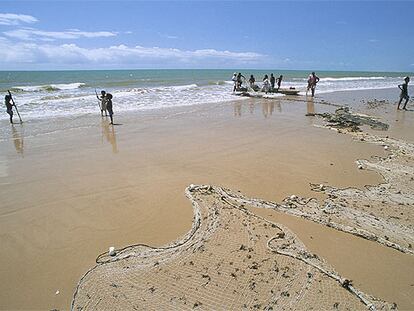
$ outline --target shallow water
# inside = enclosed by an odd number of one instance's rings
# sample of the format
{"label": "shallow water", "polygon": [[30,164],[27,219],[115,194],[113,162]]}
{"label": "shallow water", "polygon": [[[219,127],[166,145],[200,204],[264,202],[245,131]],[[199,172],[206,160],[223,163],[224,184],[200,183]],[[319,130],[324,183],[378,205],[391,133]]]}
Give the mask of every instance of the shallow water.
{"label": "shallow water", "polygon": [[[128,111],[136,111],[231,101],[236,99],[232,95],[232,71],[228,70],[114,70],[110,71],[98,71],[0,72],[0,93],[11,90],[24,120],[52,118],[74,116],[80,116],[99,112],[99,105],[94,91],[104,89],[114,96],[114,109],[116,113]],[[321,79],[317,88],[318,93],[329,93],[344,90],[379,89],[397,88],[407,73],[379,72],[317,72]],[[274,71],[275,76],[283,75],[282,88],[294,87],[301,90],[301,95],[305,93],[309,72],[303,71],[243,70],[243,74],[248,78],[250,74],[254,75],[259,86],[264,75]],[[6,113],[0,113],[0,120],[9,119]]]}

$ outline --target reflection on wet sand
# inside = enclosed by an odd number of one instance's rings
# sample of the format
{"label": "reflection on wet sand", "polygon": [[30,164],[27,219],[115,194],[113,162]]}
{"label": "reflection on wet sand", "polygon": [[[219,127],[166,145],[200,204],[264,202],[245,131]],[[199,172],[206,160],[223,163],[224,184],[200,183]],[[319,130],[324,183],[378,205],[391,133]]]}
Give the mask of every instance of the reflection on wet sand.
{"label": "reflection on wet sand", "polygon": [[278,100],[274,102],[275,110],[280,113],[282,112],[282,110],[280,100]]}
{"label": "reflection on wet sand", "polygon": [[273,114],[274,108],[274,103],[272,102],[263,102],[262,105],[262,112],[264,117],[267,118],[268,116]]}
{"label": "reflection on wet sand", "polygon": [[[272,115],[275,110],[280,113],[282,111],[281,107],[280,100],[276,100],[278,101],[268,101],[261,103],[263,116],[266,118],[271,115]],[[237,102],[238,103],[234,103],[234,116],[239,117],[243,116],[242,115],[242,107],[243,103]],[[257,103],[256,104],[254,100],[248,100],[247,102],[248,110],[250,114],[254,114]]]}
{"label": "reflection on wet sand", "polygon": [[249,100],[249,110],[250,114],[254,114],[255,106],[254,102],[255,101]]}
{"label": "reflection on wet sand", "polygon": [[116,135],[115,131],[114,126],[111,126],[107,120],[102,119],[101,123],[102,129],[102,142],[104,137],[105,137],[107,141],[108,142],[112,145],[112,149],[113,153],[118,153],[118,151],[116,139]]}
{"label": "reflection on wet sand", "polygon": [[236,117],[240,117],[242,114],[242,104],[238,102],[237,101],[234,105],[234,116]]}
{"label": "reflection on wet sand", "polygon": [[[315,109],[314,102],[312,96],[310,99],[308,96],[306,100],[307,104],[307,114],[313,114],[315,113]],[[309,122],[312,126],[314,122],[314,117],[308,117]]]}
{"label": "reflection on wet sand", "polygon": [[14,146],[17,153],[23,156],[24,148],[24,144],[23,137],[22,133],[17,130],[13,124],[12,127],[12,134]]}
{"label": "reflection on wet sand", "polygon": [[315,108],[313,98],[307,98],[307,113],[310,114],[314,114],[315,112]]}

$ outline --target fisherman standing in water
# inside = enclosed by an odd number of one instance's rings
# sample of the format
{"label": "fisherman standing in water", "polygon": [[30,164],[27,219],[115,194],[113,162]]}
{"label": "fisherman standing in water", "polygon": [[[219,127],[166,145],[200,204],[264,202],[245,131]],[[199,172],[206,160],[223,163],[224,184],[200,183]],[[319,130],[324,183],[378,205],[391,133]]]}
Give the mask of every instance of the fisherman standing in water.
{"label": "fisherman standing in water", "polygon": [[255,79],[253,75],[250,75],[249,81],[249,85],[250,87],[253,91],[257,91],[258,90],[258,86],[255,83]]}
{"label": "fisherman standing in water", "polygon": [[232,79],[233,83],[233,94],[236,90],[237,86],[237,75],[236,71],[233,75]]}
{"label": "fisherman standing in water", "polygon": [[106,110],[108,111],[111,121],[110,125],[114,125],[113,121],[113,117],[112,100],[113,96],[111,94],[107,93],[106,94],[105,96],[106,100],[105,102],[106,106]]}
{"label": "fisherman standing in water", "polygon": [[245,80],[247,79],[239,72],[237,76],[237,85],[236,89],[239,90],[242,86],[243,81],[242,78]]}
{"label": "fisherman standing in water", "polygon": [[400,108],[400,104],[401,104],[403,100],[406,100],[402,109],[407,111],[406,106],[410,98],[408,94],[408,84],[410,80],[411,79],[407,76],[404,80],[405,83],[398,85],[398,88],[401,90],[400,99],[398,103],[397,110],[401,109]]}
{"label": "fisherman standing in water", "polygon": [[276,80],[272,72],[270,78],[271,89],[273,92],[273,88],[274,90]]}
{"label": "fisherman standing in water", "polygon": [[263,92],[268,93],[270,89],[270,84],[269,79],[267,74],[266,73],[263,79],[262,93]]}
{"label": "fisherman standing in water", "polygon": [[283,75],[280,75],[279,78],[276,79],[277,87],[277,91],[279,91],[281,84],[281,83],[283,79]]}
{"label": "fisherman standing in water", "polygon": [[5,95],[5,100],[6,110],[10,117],[10,123],[13,124],[13,111],[12,107],[15,105],[12,103],[12,99],[11,95]]}
{"label": "fisherman standing in water", "polygon": [[98,96],[98,94],[96,94],[97,99],[100,101],[101,116],[103,116],[104,111],[105,112],[105,116],[107,116],[107,104],[106,93],[103,89],[101,92],[101,96]]}
{"label": "fisherman standing in water", "polygon": [[320,79],[315,74],[315,72],[313,72],[309,75],[308,80],[308,84],[306,94],[307,96],[308,91],[311,90],[312,96],[313,97],[314,97],[315,89],[316,89],[316,85],[319,81]]}

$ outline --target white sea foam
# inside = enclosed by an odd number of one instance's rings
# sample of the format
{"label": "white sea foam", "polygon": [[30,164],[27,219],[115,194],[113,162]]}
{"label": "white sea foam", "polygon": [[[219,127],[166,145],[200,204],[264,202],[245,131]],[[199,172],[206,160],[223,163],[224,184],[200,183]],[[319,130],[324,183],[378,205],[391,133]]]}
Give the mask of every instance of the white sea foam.
{"label": "white sea foam", "polygon": [[11,89],[15,90],[18,90],[28,92],[52,91],[67,90],[74,90],[86,85],[85,83],[77,82],[79,83],[58,84],[41,85],[27,86],[16,86]]}
{"label": "white sea foam", "polygon": [[326,81],[356,81],[373,80],[384,80],[387,78],[385,77],[345,77],[337,78],[327,77],[323,77],[325,78],[320,78],[320,80],[321,82]]}
{"label": "white sea foam", "polygon": [[78,82],[78,83],[60,84],[51,84],[51,86],[57,89],[62,90],[68,90],[77,89],[86,85],[85,83]]}
{"label": "white sea foam", "polygon": [[[213,103],[246,99],[233,96],[231,87],[227,85],[206,85],[201,87],[195,84],[180,85],[110,89],[106,89],[114,96],[113,103],[115,113],[130,111],[134,111],[196,105],[198,104]],[[26,91],[22,93],[15,93],[14,97],[22,115],[25,115],[27,119],[58,117],[83,114],[99,113],[99,102],[96,97],[92,88],[72,89],[62,89],[57,92],[51,93],[44,89],[39,89],[39,86],[33,86],[32,92]],[[5,119],[7,115],[1,114],[0,119]],[[63,87],[69,87],[68,83]],[[70,84],[74,87],[75,84]],[[54,85],[58,87],[61,85]]]}
{"label": "white sea foam", "polygon": [[[155,109],[232,101],[237,100],[244,100],[244,98],[232,96],[233,82],[225,79],[221,80],[217,79],[200,83],[184,83],[180,85],[159,85],[147,86],[138,82],[134,85],[106,88],[114,97],[113,101],[115,112]],[[80,82],[74,83],[38,85],[15,87],[21,92],[14,92],[14,97],[21,113],[26,119],[59,117],[83,114],[94,114],[99,113],[99,102],[96,97],[94,88],[90,87]],[[395,88],[403,79],[399,77],[376,77],[322,77],[317,86],[317,93],[327,93],[341,91]],[[305,94],[307,85],[306,77],[301,78],[286,78],[282,83],[282,88],[288,88],[293,87],[300,91],[301,96]],[[7,114],[1,113],[0,119],[7,119]],[[268,97],[282,96],[279,94]],[[261,86],[261,81],[257,84]]]}

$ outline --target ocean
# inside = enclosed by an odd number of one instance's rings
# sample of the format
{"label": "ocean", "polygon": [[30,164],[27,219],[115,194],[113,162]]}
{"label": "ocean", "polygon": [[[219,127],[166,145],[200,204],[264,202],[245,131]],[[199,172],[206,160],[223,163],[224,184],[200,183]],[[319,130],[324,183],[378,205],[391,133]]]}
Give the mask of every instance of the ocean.
{"label": "ocean", "polygon": [[[87,71],[16,71],[12,72],[0,71],[0,94],[7,94],[7,89],[11,91],[21,114],[26,121],[31,119],[60,117],[99,113],[99,104],[94,91],[106,90],[114,96],[113,102],[115,114],[121,112],[134,111],[221,102],[243,99],[233,96],[231,77],[236,70],[111,70],[105,71],[89,70]],[[328,93],[337,91],[396,88],[409,73],[399,72],[352,72],[320,71],[316,73],[320,78],[317,89],[317,93]],[[282,88],[294,87],[301,90],[303,95],[306,88],[309,71],[263,70],[240,70],[247,80],[250,74],[254,75],[259,84],[265,74],[273,73],[277,77],[283,74]],[[1,109],[0,120],[8,119],[4,103]]]}

